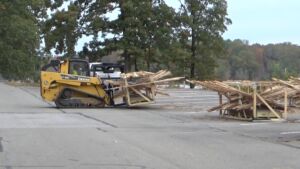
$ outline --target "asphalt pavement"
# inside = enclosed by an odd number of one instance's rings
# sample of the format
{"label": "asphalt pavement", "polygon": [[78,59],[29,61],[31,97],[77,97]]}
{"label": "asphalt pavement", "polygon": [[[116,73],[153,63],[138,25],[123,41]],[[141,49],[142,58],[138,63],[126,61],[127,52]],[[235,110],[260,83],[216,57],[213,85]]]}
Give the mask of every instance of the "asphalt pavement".
{"label": "asphalt pavement", "polygon": [[135,108],[72,109],[57,109],[52,103],[44,102],[39,95],[39,89],[34,87],[13,87],[0,82],[0,169],[300,169],[300,122],[296,120],[289,122],[277,122],[265,121],[245,122],[223,119],[218,117],[218,112],[207,113],[206,109],[216,104],[219,99],[215,93],[207,91],[184,89],[166,89],[165,91],[170,93],[171,97],[159,96],[156,104]]}

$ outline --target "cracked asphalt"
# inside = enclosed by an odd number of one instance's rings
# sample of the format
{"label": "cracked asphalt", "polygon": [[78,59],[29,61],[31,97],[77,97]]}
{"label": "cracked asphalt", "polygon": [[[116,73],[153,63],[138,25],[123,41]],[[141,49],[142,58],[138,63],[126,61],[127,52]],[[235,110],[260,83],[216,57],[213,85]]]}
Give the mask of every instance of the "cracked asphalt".
{"label": "cracked asphalt", "polygon": [[43,101],[39,95],[39,89],[34,87],[13,87],[0,82],[0,169],[143,169],[300,169],[300,125],[297,114],[291,116],[293,122],[275,122],[265,121],[245,122],[220,119],[217,112],[209,113],[205,110],[217,103],[218,97],[215,93],[207,91],[183,89],[167,89],[166,92],[170,93],[171,97],[162,96],[157,98],[157,104],[135,108],[71,109],[56,109],[54,105]]}

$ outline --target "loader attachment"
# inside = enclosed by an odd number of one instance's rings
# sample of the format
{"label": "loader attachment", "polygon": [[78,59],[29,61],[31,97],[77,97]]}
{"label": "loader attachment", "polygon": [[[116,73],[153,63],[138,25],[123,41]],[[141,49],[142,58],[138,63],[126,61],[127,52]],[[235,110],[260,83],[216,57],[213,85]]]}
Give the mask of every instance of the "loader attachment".
{"label": "loader attachment", "polygon": [[114,97],[113,95],[114,100],[118,100],[120,97],[124,101],[126,105],[130,107],[147,104],[154,103],[156,94],[163,94],[159,90],[157,85],[167,83],[173,81],[177,81],[183,79],[183,77],[170,78],[166,79],[164,78],[171,75],[171,72],[165,70],[161,70],[156,73],[142,71],[138,72],[134,72],[125,74],[122,74],[121,79],[117,81],[115,80],[107,80],[108,83],[112,86],[113,86],[113,89],[119,89],[119,92],[114,92]]}

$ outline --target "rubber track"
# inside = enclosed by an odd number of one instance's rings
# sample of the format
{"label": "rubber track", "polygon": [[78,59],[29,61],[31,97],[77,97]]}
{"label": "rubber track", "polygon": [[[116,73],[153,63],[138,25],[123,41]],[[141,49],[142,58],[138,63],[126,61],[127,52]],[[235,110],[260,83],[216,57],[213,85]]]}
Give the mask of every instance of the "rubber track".
{"label": "rubber track", "polygon": [[[104,107],[105,105],[104,98],[102,97],[97,96],[84,92],[83,91],[72,88],[64,88],[60,93],[57,100],[55,100],[55,103],[58,108],[97,108]],[[63,98],[62,97],[63,93],[67,90],[68,90],[82,94],[86,95],[88,97],[81,97],[84,99],[89,98],[93,98],[98,100],[100,102],[97,104],[93,104],[95,105],[89,104],[90,105],[83,104],[82,100],[81,103],[75,102],[70,104],[70,100],[73,98],[71,97],[68,101]],[[67,102],[65,101],[69,102],[68,105],[65,105],[61,102]],[[79,99],[77,101],[81,99],[77,98],[75,99]]]}

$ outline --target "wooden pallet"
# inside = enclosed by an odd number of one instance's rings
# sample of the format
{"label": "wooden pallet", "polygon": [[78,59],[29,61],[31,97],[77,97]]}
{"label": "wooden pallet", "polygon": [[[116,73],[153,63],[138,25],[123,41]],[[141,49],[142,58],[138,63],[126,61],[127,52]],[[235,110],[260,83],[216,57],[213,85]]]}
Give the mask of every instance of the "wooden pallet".
{"label": "wooden pallet", "polygon": [[155,100],[155,96],[158,94],[165,95],[169,95],[166,93],[164,93],[160,91],[157,87],[158,84],[163,84],[168,83],[173,81],[177,81],[183,79],[183,77],[165,78],[171,75],[171,71],[162,70],[155,73],[151,72],[142,71],[138,72],[134,72],[123,74],[121,75],[121,79],[117,81],[107,81],[115,88],[119,90],[119,92],[115,92],[114,99],[122,98],[125,103],[130,107],[139,105],[143,105],[153,103]]}

